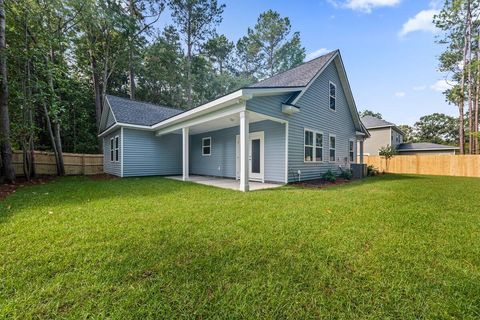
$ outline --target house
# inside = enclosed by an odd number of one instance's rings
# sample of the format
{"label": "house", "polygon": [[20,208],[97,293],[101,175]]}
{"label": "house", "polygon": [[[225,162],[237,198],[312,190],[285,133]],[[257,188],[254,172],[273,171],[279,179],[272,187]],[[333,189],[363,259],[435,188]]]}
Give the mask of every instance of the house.
{"label": "house", "polygon": [[249,188],[249,181],[284,183],[318,178],[329,169],[338,172],[341,167],[348,167],[357,160],[357,141],[360,141],[358,152],[362,155],[363,141],[369,133],[360,121],[340,53],[336,50],[284,72],[189,110],[183,111],[112,96],[106,96],[106,106],[102,116],[99,136],[103,139],[104,159],[104,172],[123,177],[158,175],[182,175],[183,180],[188,180],[189,176],[200,175],[231,178],[239,180],[239,189],[246,192]]}
{"label": "house", "polygon": [[371,116],[366,116],[361,118],[362,122],[369,132],[371,136],[364,142],[364,151],[366,155],[379,155],[379,149],[388,145],[394,146],[396,147],[402,143],[403,143],[404,133],[394,124],[390,122]]}
{"label": "house", "polygon": [[401,155],[454,155],[459,153],[459,147],[444,145],[434,143],[422,142],[417,143],[404,143],[398,146],[397,152]]}
{"label": "house", "polygon": [[395,147],[400,155],[436,155],[455,154],[459,148],[457,147],[425,142],[413,143],[404,143],[404,138],[405,134],[393,123],[371,116],[366,116],[361,118],[363,125],[368,129],[370,136],[364,143],[364,149],[365,155],[379,155],[379,149],[390,145]]}

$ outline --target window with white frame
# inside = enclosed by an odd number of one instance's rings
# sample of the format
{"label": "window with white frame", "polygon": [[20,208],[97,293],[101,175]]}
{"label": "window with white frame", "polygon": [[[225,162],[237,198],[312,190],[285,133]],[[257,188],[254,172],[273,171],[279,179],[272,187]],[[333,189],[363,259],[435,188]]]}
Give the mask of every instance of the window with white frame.
{"label": "window with white frame", "polygon": [[205,137],[207,138],[202,138],[202,156],[210,156],[211,154],[211,137]]}
{"label": "window with white frame", "polygon": [[336,137],[332,135],[330,135],[329,138],[329,161],[334,162],[336,161]]}
{"label": "window with white frame", "polygon": [[115,139],[115,161],[118,162],[119,160],[119,136],[116,136]]}
{"label": "window with white frame", "polygon": [[304,162],[318,162],[323,161],[323,135],[321,132],[317,132],[310,130],[304,129]]}
{"label": "window with white frame", "polygon": [[330,109],[335,111],[336,109],[336,86],[334,83],[330,82],[329,85],[329,105]]}
{"label": "window with white frame", "polygon": [[355,141],[351,140],[349,142],[349,158],[350,162],[353,162],[354,160],[354,142]]}
{"label": "window with white frame", "polygon": [[114,160],[114,138],[111,138],[110,141],[110,161],[113,162]]}

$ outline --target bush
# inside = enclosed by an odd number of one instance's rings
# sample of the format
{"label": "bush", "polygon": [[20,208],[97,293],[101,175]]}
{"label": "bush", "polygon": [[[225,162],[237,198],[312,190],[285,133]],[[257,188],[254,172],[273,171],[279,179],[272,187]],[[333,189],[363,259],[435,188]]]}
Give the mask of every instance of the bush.
{"label": "bush", "polygon": [[341,169],[341,172],[340,177],[345,178],[343,179],[351,180],[353,177],[353,173],[351,169]]}
{"label": "bush", "polygon": [[331,183],[336,182],[336,176],[334,172],[331,171],[333,170],[329,170],[323,174],[322,177],[325,181],[331,182],[333,182]]}
{"label": "bush", "polygon": [[379,170],[372,165],[369,165],[367,168],[367,176],[375,176],[379,174]]}

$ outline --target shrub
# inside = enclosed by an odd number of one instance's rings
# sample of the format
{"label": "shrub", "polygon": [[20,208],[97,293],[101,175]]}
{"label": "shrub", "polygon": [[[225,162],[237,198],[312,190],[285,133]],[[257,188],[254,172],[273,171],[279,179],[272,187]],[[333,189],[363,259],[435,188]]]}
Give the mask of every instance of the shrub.
{"label": "shrub", "polygon": [[367,176],[375,176],[379,174],[379,173],[378,169],[373,166],[374,165],[369,165],[367,168]]}
{"label": "shrub", "polygon": [[341,172],[340,177],[345,178],[343,179],[351,180],[353,178],[353,174],[352,170],[347,168],[348,169],[341,169]]}
{"label": "shrub", "polygon": [[329,170],[323,174],[322,177],[325,181],[332,182],[336,182],[336,177],[335,173],[331,170]]}

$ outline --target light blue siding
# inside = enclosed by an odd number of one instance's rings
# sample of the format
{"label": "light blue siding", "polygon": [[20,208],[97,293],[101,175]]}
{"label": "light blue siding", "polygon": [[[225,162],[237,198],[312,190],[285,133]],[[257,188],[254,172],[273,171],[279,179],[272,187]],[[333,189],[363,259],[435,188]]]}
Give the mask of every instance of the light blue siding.
{"label": "light blue siding", "polygon": [[[195,135],[190,137],[190,173],[195,174],[236,178],[236,137],[239,133],[239,126],[234,127]],[[271,121],[262,121],[250,124],[250,132],[264,131],[264,177],[265,181],[280,182],[285,182],[285,125]],[[202,138],[211,137],[211,156],[202,156]]]}
{"label": "light blue siding", "polygon": [[[117,135],[119,138],[119,145],[120,145],[120,140],[121,130],[119,129],[103,137],[103,144],[104,166],[104,172],[114,175],[119,176],[121,175],[121,153],[122,151],[120,146],[119,147],[119,162],[110,161],[110,142],[112,138],[114,139]],[[115,158],[115,153],[114,156]]]}
{"label": "light blue siding", "polygon": [[132,176],[170,175],[182,174],[182,154],[181,145],[182,147],[181,135],[176,134],[172,134],[156,137],[153,131],[148,131],[129,129],[124,128],[124,166],[123,168],[125,177]]}
{"label": "light blue siding", "polygon": [[[287,120],[289,124],[289,153],[288,157],[289,171],[289,182],[298,180],[297,170],[301,170],[301,179],[305,180],[318,178],[329,169],[339,172],[339,166],[348,166],[348,155],[349,139],[355,139],[355,129],[354,124],[337,71],[335,64],[331,63],[300,98],[296,105],[300,108],[300,112],[292,115],[286,115],[281,112],[281,103],[288,99],[288,95],[253,98],[247,102],[247,109]],[[326,161],[319,163],[304,163],[304,132],[305,128],[323,132],[323,157]],[[336,84],[336,112],[329,109],[329,80]],[[336,162],[329,162],[329,134],[336,135]]]}
{"label": "light blue siding", "polygon": [[115,122],[115,120],[113,114],[110,109],[109,107],[108,110],[106,121],[105,129],[106,129],[112,126]]}

